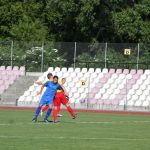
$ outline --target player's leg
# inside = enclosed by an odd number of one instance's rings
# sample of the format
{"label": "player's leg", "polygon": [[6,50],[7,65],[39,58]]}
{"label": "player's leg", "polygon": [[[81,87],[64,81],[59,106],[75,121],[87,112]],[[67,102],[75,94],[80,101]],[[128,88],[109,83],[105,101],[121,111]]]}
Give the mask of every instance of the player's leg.
{"label": "player's leg", "polygon": [[46,106],[43,106],[41,111],[44,112],[46,112],[48,110],[49,106],[48,105],[44,105]]}
{"label": "player's leg", "polygon": [[58,93],[56,93],[54,101],[54,105],[53,112],[54,123],[58,122],[57,118],[58,114],[58,112],[61,110],[59,109],[61,104],[60,99],[60,94]]}
{"label": "player's leg", "polygon": [[54,123],[58,122],[57,118],[58,114],[58,106],[54,106],[53,111],[53,113]]}
{"label": "player's leg", "polygon": [[58,109],[57,107],[58,110],[58,114],[60,111],[60,106],[58,106]]}
{"label": "player's leg", "polygon": [[60,103],[60,106],[57,106],[57,111],[58,111],[57,117],[62,117],[63,115],[59,113],[60,111],[61,105]]}
{"label": "player's leg", "polygon": [[49,107],[48,105],[44,105],[41,110],[41,115],[42,117],[43,113],[47,111]]}
{"label": "player's leg", "polygon": [[40,103],[35,112],[35,114],[32,120],[32,122],[36,122],[41,110],[42,106],[42,104]]}
{"label": "player's leg", "polygon": [[63,93],[62,92],[61,99],[61,103],[66,106],[67,109],[73,119],[75,119],[75,114],[73,110],[69,104],[67,99]]}
{"label": "player's leg", "polygon": [[48,105],[49,107],[44,118],[45,123],[46,122],[50,122],[48,120],[48,118],[50,115],[52,111],[52,107],[53,107],[52,103],[49,103]]}
{"label": "player's leg", "polygon": [[68,102],[66,105],[65,105],[73,120],[74,119],[76,118],[75,114],[73,110],[69,104]]}
{"label": "player's leg", "polygon": [[[61,103],[60,106],[57,107],[58,113],[57,117],[62,117],[63,115],[59,113],[61,108]],[[66,97],[69,102],[69,97],[67,95]]]}
{"label": "player's leg", "polygon": [[38,117],[41,111],[42,106],[46,104],[46,99],[43,95],[40,101],[39,105],[36,110],[35,114],[32,120],[34,122],[38,121],[37,120],[37,116]]}

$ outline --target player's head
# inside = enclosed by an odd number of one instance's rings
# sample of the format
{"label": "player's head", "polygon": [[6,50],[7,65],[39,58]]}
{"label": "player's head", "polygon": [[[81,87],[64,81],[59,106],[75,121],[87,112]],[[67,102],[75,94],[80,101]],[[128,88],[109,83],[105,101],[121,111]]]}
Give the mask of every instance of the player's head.
{"label": "player's head", "polygon": [[53,79],[54,84],[57,84],[58,82],[58,76],[54,76]]}
{"label": "player's head", "polygon": [[61,82],[63,83],[61,84],[65,84],[66,80],[66,78],[62,78]]}
{"label": "player's head", "polygon": [[49,80],[53,77],[52,73],[49,73],[48,72],[47,77]]}

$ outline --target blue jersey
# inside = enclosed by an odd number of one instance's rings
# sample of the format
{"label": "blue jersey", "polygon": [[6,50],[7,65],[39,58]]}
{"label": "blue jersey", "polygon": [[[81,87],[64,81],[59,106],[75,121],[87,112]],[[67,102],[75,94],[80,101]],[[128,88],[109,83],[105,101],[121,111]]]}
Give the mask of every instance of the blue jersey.
{"label": "blue jersey", "polygon": [[47,81],[44,85],[46,88],[46,90],[43,95],[41,99],[40,103],[44,105],[45,104],[52,104],[56,93],[58,89],[61,89],[61,85],[58,83],[54,84],[53,81]]}

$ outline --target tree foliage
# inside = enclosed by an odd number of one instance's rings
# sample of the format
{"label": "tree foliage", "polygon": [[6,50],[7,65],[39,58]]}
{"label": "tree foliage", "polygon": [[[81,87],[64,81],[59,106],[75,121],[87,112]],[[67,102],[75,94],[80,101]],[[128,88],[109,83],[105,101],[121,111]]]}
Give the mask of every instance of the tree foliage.
{"label": "tree foliage", "polygon": [[40,41],[44,40],[65,41],[76,41],[89,42],[93,41],[104,42],[150,42],[150,21],[149,23],[150,16],[150,0],[66,0],[25,0],[0,0],[0,27],[1,39],[12,39],[24,41],[29,41],[34,40]]}

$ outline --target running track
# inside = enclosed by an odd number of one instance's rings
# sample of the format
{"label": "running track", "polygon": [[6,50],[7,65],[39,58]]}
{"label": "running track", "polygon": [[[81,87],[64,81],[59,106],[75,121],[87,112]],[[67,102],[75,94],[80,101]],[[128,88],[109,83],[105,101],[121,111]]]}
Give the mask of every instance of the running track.
{"label": "running track", "polygon": [[[139,112],[125,111],[119,111],[105,110],[88,110],[80,109],[76,109],[75,112],[81,112],[94,113],[109,114],[122,114],[137,115],[150,115],[150,112]],[[0,106],[0,110],[28,110],[26,111],[31,110],[35,111],[35,108],[31,107],[22,107],[10,106],[12,107],[4,106]],[[62,111],[66,111],[64,108]]]}

